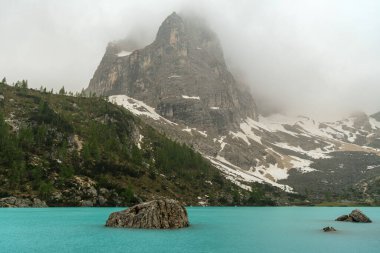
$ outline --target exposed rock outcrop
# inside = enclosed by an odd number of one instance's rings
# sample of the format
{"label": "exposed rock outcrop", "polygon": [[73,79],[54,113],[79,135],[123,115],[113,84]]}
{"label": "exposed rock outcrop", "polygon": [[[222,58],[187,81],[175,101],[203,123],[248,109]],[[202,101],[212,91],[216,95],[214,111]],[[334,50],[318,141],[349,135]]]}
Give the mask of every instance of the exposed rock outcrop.
{"label": "exposed rock outcrop", "polygon": [[[84,176],[75,176],[65,182],[63,190],[57,190],[53,192],[48,201],[48,203],[54,206],[67,206],[65,205],[74,206],[88,207],[99,206],[118,206],[123,205],[123,198],[113,189],[111,190],[103,188],[97,189],[97,185],[95,181],[88,177]],[[136,200],[138,199],[136,195]]]}
{"label": "exposed rock outcrop", "polygon": [[18,197],[11,196],[11,197],[0,198],[0,207],[40,207],[48,207],[46,203],[43,201],[37,198],[26,198]]}
{"label": "exposed rock outcrop", "polygon": [[342,221],[355,222],[366,223],[370,223],[372,222],[369,217],[368,217],[359,210],[358,209],[354,209],[349,215],[343,215],[337,218],[336,221]]}
{"label": "exposed rock outcrop", "polygon": [[163,199],[159,200],[156,200],[136,205],[123,211],[111,213],[106,223],[106,226],[111,227],[140,228],[159,229],[172,229],[188,227],[189,223],[186,209],[178,201],[170,199]]}

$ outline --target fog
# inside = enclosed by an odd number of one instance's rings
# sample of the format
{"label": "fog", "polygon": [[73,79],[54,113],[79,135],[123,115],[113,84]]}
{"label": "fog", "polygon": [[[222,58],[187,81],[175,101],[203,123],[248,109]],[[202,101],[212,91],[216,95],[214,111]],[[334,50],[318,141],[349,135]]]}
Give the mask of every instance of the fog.
{"label": "fog", "polygon": [[131,37],[144,46],[153,40],[160,24],[173,10],[179,13],[191,12],[204,18],[220,37],[228,65],[237,78],[251,87],[252,93],[262,113],[277,112],[308,115],[321,120],[331,120],[343,117],[354,111],[376,112],[380,110],[380,1],[373,0],[351,1],[325,0],[313,1],[299,0],[245,1],[211,0],[205,1],[183,0],[179,1],[159,0],[112,1],[78,0],[36,0],[0,0],[0,77],[6,76],[8,83],[27,78],[30,87],[38,88],[42,85],[57,90],[64,85],[67,90],[78,91],[86,87],[102,57],[109,41]]}

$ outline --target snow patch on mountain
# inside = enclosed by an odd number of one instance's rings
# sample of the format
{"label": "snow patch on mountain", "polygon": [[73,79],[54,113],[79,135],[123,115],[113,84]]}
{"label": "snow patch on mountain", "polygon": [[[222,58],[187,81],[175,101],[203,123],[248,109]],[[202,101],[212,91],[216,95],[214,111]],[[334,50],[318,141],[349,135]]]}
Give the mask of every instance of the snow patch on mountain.
{"label": "snow patch on mountain", "polygon": [[187,132],[190,134],[192,134],[192,131],[195,131],[204,137],[207,137],[208,136],[206,131],[202,131],[198,130],[195,128],[189,128],[187,125],[186,128],[182,129],[182,131]]}
{"label": "snow patch on mountain", "polygon": [[320,148],[319,148],[312,150],[307,151],[303,149],[299,146],[295,147],[290,145],[286,143],[274,143],[275,146],[285,149],[291,150],[298,153],[306,155],[314,159],[325,159],[331,158],[333,157],[329,156],[325,154],[330,152],[328,151],[324,151]]}
{"label": "snow patch on mountain", "polygon": [[245,184],[251,182],[266,183],[279,188],[287,192],[294,193],[293,188],[287,185],[277,183],[267,178],[263,175],[256,171],[247,171],[242,169],[226,160],[225,158],[220,156],[214,157],[207,156],[207,157],[215,167],[216,167],[224,174],[226,178],[240,187],[251,191],[251,187]]}
{"label": "snow patch on mountain", "polygon": [[234,137],[232,138],[240,138],[245,141],[248,145],[251,145],[250,141],[247,139],[250,139],[260,144],[262,144],[261,139],[261,137],[254,132],[253,129],[256,129],[256,121],[250,118],[246,118],[241,124],[240,122],[240,128],[242,131],[243,132],[237,131],[239,132],[234,132],[230,131],[229,133]]}
{"label": "snow patch on mountain", "polygon": [[230,131],[229,134],[232,135],[233,140],[234,139],[239,138],[243,140],[247,145],[251,145],[251,144],[248,139],[247,135],[241,132],[235,132],[237,133]]}
{"label": "snow patch on mountain", "polygon": [[219,152],[223,151],[223,150],[226,144],[227,145],[226,141],[225,143],[224,140],[226,137],[227,136],[222,136],[217,140],[220,144],[220,148]]}
{"label": "snow patch on mountain", "polygon": [[372,166],[367,166],[367,170],[370,170],[380,167],[380,165],[370,165]]}
{"label": "snow patch on mountain", "polygon": [[[297,137],[297,134],[286,129],[285,129],[284,125],[292,125],[296,122],[294,119],[290,121],[288,120],[284,120],[284,118],[279,115],[274,115],[269,117],[265,117],[259,116],[259,121],[254,123],[257,127],[267,131],[270,132],[281,132]],[[283,120],[285,121],[280,121]],[[288,123],[283,123],[286,122]]]}
{"label": "snow patch on mountain", "polygon": [[182,76],[176,75],[172,75],[167,78],[169,79],[175,78],[179,78]]}
{"label": "snow patch on mountain", "polygon": [[118,57],[124,57],[129,55],[133,52],[123,50],[116,54]]}
{"label": "snow patch on mountain", "polygon": [[144,136],[140,134],[139,137],[139,139],[137,143],[137,147],[140,149],[141,149],[141,145],[143,141]]}
{"label": "snow patch on mountain", "polygon": [[289,156],[292,158],[291,163],[293,167],[302,173],[307,173],[312,172],[317,170],[315,169],[310,167],[310,166],[313,162],[309,160],[304,159],[294,156]]}
{"label": "snow patch on mountain", "polygon": [[182,98],[187,99],[201,100],[200,99],[200,97],[198,96],[192,96],[182,95]]}
{"label": "snow patch on mountain", "polygon": [[192,128],[187,127],[183,129],[182,130],[182,131],[187,132],[191,134]]}
{"label": "snow patch on mountain", "polygon": [[371,127],[373,130],[380,129],[380,122],[375,119],[371,117],[369,118],[369,122],[371,126]]}
{"label": "snow patch on mountain", "polygon": [[109,101],[112,103],[122,106],[127,109],[134,114],[137,115],[145,116],[153,119],[154,120],[161,120],[172,125],[176,125],[178,124],[173,122],[169,120],[168,120],[157,113],[156,114],[155,108],[149,106],[143,102],[132,98],[125,95],[114,95],[109,97]]}
{"label": "snow patch on mountain", "polygon": [[267,167],[261,166],[258,168],[257,169],[261,168],[267,173],[271,175],[275,180],[276,181],[280,180],[287,179],[289,175],[286,169],[282,168],[279,167],[278,164],[269,164]]}

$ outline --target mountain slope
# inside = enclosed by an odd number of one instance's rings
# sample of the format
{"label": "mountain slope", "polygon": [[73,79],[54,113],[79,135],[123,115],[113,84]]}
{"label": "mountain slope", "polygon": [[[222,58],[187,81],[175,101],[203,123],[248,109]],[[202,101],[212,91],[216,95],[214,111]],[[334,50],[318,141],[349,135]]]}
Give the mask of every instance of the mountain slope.
{"label": "mountain slope", "polygon": [[[338,122],[328,123],[321,123],[306,117],[291,117],[279,115],[274,115],[270,117],[259,117],[259,122],[248,118],[243,120],[238,131],[231,131],[225,135],[217,135],[181,124],[170,121],[157,113],[155,109],[138,100],[122,95],[110,96],[111,102],[121,105],[173,139],[189,144],[198,150],[216,166],[231,181],[243,188],[248,189],[251,182],[266,183],[290,192],[297,192],[307,195],[310,200],[316,202],[325,200],[326,198],[333,199],[361,200],[364,196],[361,188],[362,182],[378,176],[380,167],[380,149],[354,144],[358,134],[369,136],[368,143],[372,143],[373,138],[378,137],[379,127],[374,127],[379,123],[370,117],[366,120],[372,122],[374,128],[365,133],[360,124],[355,124],[359,129],[347,127],[358,120],[353,117]],[[379,201],[379,199],[372,199],[373,193],[369,201]]]}
{"label": "mountain slope", "polygon": [[[278,194],[276,190],[258,185],[254,186],[257,191],[254,199],[252,194],[236,186],[221,176],[219,171],[200,155],[185,145],[170,140],[124,109],[99,98],[70,97],[8,86],[0,83],[0,141],[1,145],[0,156],[0,197],[12,196],[39,197],[52,206],[104,206],[127,205],[143,200],[148,200],[163,196],[174,198],[191,205],[250,204],[275,204],[271,199],[274,195],[264,195],[264,191]],[[280,201],[286,201],[287,195],[276,198]]]}

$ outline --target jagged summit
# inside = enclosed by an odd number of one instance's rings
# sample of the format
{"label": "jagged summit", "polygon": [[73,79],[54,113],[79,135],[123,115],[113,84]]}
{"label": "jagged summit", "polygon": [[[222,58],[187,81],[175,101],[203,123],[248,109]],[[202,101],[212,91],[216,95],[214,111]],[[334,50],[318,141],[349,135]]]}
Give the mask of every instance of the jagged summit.
{"label": "jagged summit", "polygon": [[161,24],[154,42],[142,49],[131,51],[127,49],[125,43],[119,42],[109,44],[105,54],[88,87],[87,92],[105,95],[112,95],[123,94],[142,101],[155,108],[159,114],[175,122],[181,122],[193,127],[205,129],[215,129],[219,131],[228,131],[231,127],[238,126],[242,118],[256,118],[256,109],[254,101],[250,94],[240,90],[234,78],[227,68],[220,43],[216,35],[202,22],[189,18],[184,19],[174,12]]}
{"label": "jagged summit", "polygon": [[165,43],[169,43],[169,44],[173,45],[173,43],[178,37],[179,36],[184,36],[185,32],[185,25],[183,20],[180,16],[175,13],[177,12],[173,12],[172,14],[167,17],[161,25],[159,29],[156,37],[156,41],[160,41],[160,40]]}

